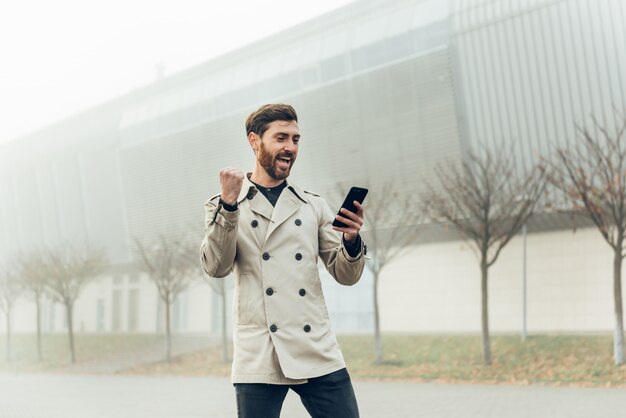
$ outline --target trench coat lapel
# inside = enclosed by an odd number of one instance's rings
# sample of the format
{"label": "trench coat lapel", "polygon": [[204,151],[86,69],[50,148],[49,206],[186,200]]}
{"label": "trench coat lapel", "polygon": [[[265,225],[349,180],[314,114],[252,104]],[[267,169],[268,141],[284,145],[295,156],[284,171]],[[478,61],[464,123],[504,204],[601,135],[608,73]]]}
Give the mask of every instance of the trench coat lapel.
{"label": "trench coat lapel", "polygon": [[263,196],[259,193],[260,194],[254,197],[250,202],[250,210],[255,213],[265,218],[269,221],[272,221],[272,216],[274,209],[269,201]]}
{"label": "trench coat lapel", "polygon": [[239,203],[246,199],[250,200],[250,210],[255,213],[265,218],[270,221],[272,217],[272,213],[274,209],[271,205],[269,201],[261,196],[257,196],[258,190],[254,184],[250,180],[251,173],[247,173],[244,180],[240,194],[238,198]]}
{"label": "trench coat lapel", "polygon": [[301,191],[294,186],[288,185],[280,195],[273,210],[270,224],[266,235],[265,242],[269,239],[270,235],[283,223],[299,209],[302,205],[307,203]]}
{"label": "trench coat lapel", "polygon": [[249,180],[251,173],[247,173],[244,178],[244,179],[240,193],[236,201],[239,203],[246,199],[252,200],[258,191],[253,183]]}

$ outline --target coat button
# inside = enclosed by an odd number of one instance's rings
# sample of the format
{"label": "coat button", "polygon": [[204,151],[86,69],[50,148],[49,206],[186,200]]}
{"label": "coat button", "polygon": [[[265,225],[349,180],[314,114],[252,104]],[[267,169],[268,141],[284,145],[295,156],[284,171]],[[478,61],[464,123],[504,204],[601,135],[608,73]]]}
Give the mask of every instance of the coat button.
{"label": "coat button", "polygon": [[252,191],[248,193],[246,197],[249,201],[250,200],[254,197],[254,193]]}
{"label": "coat button", "polygon": [[300,219],[296,219],[295,221],[295,225],[300,226],[302,225],[302,221]]}
{"label": "coat button", "polygon": [[274,292],[272,288],[271,287],[266,289],[266,294],[269,296],[273,295]]}
{"label": "coat button", "polygon": [[300,253],[296,253],[295,258],[296,260],[300,261],[302,258],[302,254]]}
{"label": "coat button", "polygon": [[299,295],[301,296],[305,296],[306,294],[306,290],[302,288],[302,289],[299,290]]}
{"label": "coat button", "polygon": [[303,330],[307,333],[311,331],[311,329],[310,324],[309,326],[308,324],[304,326]]}
{"label": "coat button", "polygon": [[252,220],[251,222],[251,226],[254,228],[256,228],[258,225],[258,221],[256,220]]}
{"label": "coat button", "polygon": [[263,260],[267,261],[267,259],[268,261],[270,257],[269,253],[265,252],[262,256]]}
{"label": "coat button", "polygon": [[278,328],[277,327],[275,324],[272,324],[270,327],[270,331],[274,333],[275,332],[276,332]]}

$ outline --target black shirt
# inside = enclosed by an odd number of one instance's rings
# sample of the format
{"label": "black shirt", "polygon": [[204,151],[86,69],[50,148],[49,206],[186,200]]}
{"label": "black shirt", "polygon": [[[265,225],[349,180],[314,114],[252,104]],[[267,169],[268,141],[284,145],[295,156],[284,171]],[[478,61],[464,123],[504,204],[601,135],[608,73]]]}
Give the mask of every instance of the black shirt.
{"label": "black shirt", "polygon": [[274,207],[280,195],[288,182],[284,181],[277,186],[271,187],[266,187],[253,182],[252,182],[261,193],[266,197],[273,207]]}

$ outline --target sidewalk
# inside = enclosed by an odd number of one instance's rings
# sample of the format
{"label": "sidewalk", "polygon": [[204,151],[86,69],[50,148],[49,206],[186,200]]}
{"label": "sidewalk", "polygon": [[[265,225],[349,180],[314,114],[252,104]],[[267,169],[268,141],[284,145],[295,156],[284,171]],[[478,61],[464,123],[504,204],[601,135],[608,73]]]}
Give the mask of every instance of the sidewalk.
{"label": "sidewalk", "polygon": [[[0,374],[0,418],[236,418],[234,391],[228,379],[177,377],[152,377],[85,375]],[[363,382],[354,382],[362,418],[391,418],[414,417],[443,418],[594,418],[625,417],[626,405],[626,390],[620,389],[493,386],[479,385],[453,385]],[[308,416],[294,393],[289,392],[281,418],[304,418]]]}
{"label": "sidewalk", "polygon": [[[164,361],[166,341],[164,337],[145,347],[140,347],[135,350],[131,350],[120,353],[110,357],[103,357],[93,361],[80,362],[76,364],[65,366],[64,371],[70,373],[76,372],[81,373],[104,374],[112,374],[150,363],[159,362]],[[172,357],[174,357],[206,349],[217,343],[217,337],[195,334],[184,334],[180,335],[172,335]]]}

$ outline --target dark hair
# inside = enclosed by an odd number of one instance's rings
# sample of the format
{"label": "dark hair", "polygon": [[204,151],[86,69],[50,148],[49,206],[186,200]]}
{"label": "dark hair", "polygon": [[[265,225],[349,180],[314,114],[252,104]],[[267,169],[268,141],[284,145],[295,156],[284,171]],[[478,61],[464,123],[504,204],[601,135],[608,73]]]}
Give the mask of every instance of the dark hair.
{"label": "dark hair", "polygon": [[272,122],[279,120],[280,121],[298,121],[296,112],[292,106],[285,104],[265,104],[249,115],[245,122],[247,136],[252,132],[253,132],[260,136],[262,136],[268,128],[268,125]]}

